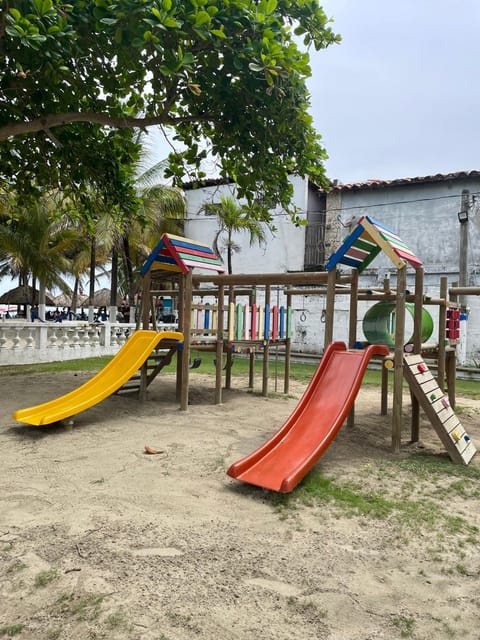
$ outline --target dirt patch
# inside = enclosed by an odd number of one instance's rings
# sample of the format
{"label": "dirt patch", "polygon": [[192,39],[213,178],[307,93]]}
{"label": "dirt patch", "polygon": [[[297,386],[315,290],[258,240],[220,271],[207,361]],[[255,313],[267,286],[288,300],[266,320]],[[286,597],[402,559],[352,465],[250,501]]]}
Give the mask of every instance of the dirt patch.
{"label": "dirt patch", "polygon": [[[337,487],[348,487],[362,497],[383,496],[389,506],[385,513],[359,511],[338,499],[319,500],[298,492],[288,499],[229,479],[224,472],[232,462],[251,451],[278,429],[294,407],[304,387],[295,383],[290,398],[264,398],[246,391],[246,380],[235,378],[236,389],[225,393],[222,406],[213,405],[213,378],[194,375],[189,412],[178,411],[173,377],[157,377],[143,406],[136,399],[115,396],[75,418],[74,425],[37,428],[19,425],[10,417],[14,410],[53,398],[80,385],[90,374],[65,373],[3,377],[0,443],[0,635],[39,640],[129,639],[134,640],[266,639],[271,640],[467,639],[478,640],[480,552],[480,481],[474,476],[456,476],[431,428],[423,422],[420,444],[403,446],[399,456],[390,453],[391,416],[379,416],[379,390],[362,387],[356,407],[356,427],[344,427],[316,468]],[[462,423],[479,446],[479,402],[459,400]],[[418,452],[439,463],[445,460],[444,471],[426,472]],[[404,440],[408,441],[408,406],[406,402]],[[161,452],[152,456],[144,453],[145,444]],[[472,468],[480,469],[478,455]]]}

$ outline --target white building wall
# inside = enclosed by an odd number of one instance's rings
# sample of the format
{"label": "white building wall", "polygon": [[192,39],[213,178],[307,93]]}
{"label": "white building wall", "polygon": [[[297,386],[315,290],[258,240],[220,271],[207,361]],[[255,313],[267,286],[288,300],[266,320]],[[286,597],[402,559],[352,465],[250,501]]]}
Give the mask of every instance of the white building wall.
{"label": "white building wall", "polygon": [[[423,261],[425,268],[425,294],[438,298],[440,276],[447,276],[450,287],[459,280],[459,247],[460,227],[457,214],[460,209],[462,189],[468,189],[471,195],[469,234],[468,286],[480,286],[480,178],[459,178],[434,182],[414,182],[400,186],[334,190],[327,196],[326,245],[326,258],[337,249],[359,217],[369,215],[395,230],[398,234]],[[268,273],[304,270],[305,226],[296,228],[284,212],[278,210],[273,213],[276,233],[267,232],[267,245],[249,247],[246,234],[237,234],[236,240],[242,247],[241,252],[233,255],[233,273]],[[317,353],[324,348],[324,325],[322,318],[326,300],[321,296],[296,296],[293,301],[293,348],[298,351]],[[204,216],[203,204],[219,202],[222,194],[234,194],[232,185],[222,185],[187,191],[188,218],[184,235],[211,245],[218,228],[215,217]],[[467,321],[462,321],[462,342],[458,351],[461,363],[480,364],[480,297],[468,296],[467,301],[470,312]],[[360,287],[382,287],[384,277],[389,274],[393,288],[397,271],[385,255],[380,254],[360,278]],[[337,297],[334,326],[334,339],[348,341],[349,298]],[[295,204],[305,218],[308,207],[308,181],[292,176]],[[359,308],[357,334],[358,340],[363,340],[362,319],[365,312],[373,303],[360,303]],[[438,336],[438,308],[427,307],[434,320],[433,342]],[[409,267],[407,287],[414,288],[414,270]]]}
{"label": "white building wall", "polygon": [[[266,242],[261,245],[255,244],[250,246],[248,232],[239,232],[234,235],[234,240],[241,248],[240,252],[235,252],[232,260],[234,273],[284,273],[290,271],[302,271],[304,266],[305,227],[293,225],[289,215],[279,208],[272,212],[272,223],[275,227],[274,231],[266,230]],[[219,204],[222,196],[235,196],[234,185],[216,185],[186,191],[187,207],[187,217],[185,227],[185,236],[212,246],[219,227],[215,215],[205,215],[205,204]],[[308,181],[293,175],[290,179],[294,190],[292,203],[298,210],[300,219],[306,219],[307,211]],[[219,246],[222,259],[226,262],[226,250],[220,239]]]}

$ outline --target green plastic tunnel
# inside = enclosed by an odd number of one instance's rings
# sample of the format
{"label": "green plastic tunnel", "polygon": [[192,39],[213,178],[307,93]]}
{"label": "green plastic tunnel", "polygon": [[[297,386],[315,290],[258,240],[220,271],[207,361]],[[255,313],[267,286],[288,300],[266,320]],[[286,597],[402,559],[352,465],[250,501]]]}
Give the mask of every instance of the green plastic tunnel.
{"label": "green plastic tunnel", "polygon": [[[395,322],[395,302],[378,302],[367,311],[364,317],[362,326],[365,337],[370,344],[384,344],[391,348],[394,348]],[[429,312],[424,308],[422,308],[422,321],[421,326],[422,338],[422,342],[426,342],[433,333],[433,320]],[[406,303],[406,310],[413,320],[414,314],[414,305],[411,303]],[[413,342],[413,328],[412,333],[409,339],[405,339],[405,344]]]}

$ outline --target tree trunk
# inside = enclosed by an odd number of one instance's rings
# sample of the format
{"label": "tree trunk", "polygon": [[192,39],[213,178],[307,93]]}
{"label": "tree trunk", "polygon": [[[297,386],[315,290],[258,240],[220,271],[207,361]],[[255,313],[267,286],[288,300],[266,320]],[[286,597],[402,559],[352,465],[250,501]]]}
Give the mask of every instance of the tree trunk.
{"label": "tree trunk", "polygon": [[123,235],[123,255],[128,285],[128,301],[130,309],[130,322],[135,322],[135,285],[133,271],[133,267],[131,257],[128,232]]}
{"label": "tree trunk", "polygon": [[109,318],[111,322],[116,321],[117,313],[118,282],[118,261],[119,259],[118,248],[115,243],[112,248],[111,267],[111,276],[110,303]]}
{"label": "tree trunk", "polygon": [[74,285],[72,294],[71,305],[71,309],[74,315],[76,315],[78,300],[79,278],[75,277]]}
{"label": "tree trunk", "polygon": [[96,241],[94,236],[92,236],[91,241],[90,266],[89,298],[88,318],[89,322],[93,322],[94,318],[94,305],[95,283],[96,254]]}
{"label": "tree trunk", "polygon": [[40,279],[39,284],[38,316],[40,320],[45,321],[46,299],[46,289],[44,281]]}
{"label": "tree trunk", "polygon": [[230,276],[233,272],[232,267],[232,256],[233,252],[232,245],[232,234],[230,230],[229,231],[228,235],[227,254],[227,263],[228,273]]}

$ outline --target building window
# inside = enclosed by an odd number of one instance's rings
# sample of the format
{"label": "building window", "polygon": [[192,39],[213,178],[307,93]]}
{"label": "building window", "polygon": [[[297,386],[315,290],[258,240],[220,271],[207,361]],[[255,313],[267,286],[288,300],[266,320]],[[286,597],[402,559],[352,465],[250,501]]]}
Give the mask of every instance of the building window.
{"label": "building window", "polygon": [[325,219],[323,215],[323,220],[317,222],[309,223],[306,228],[305,239],[305,246],[304,267],[305,271],[311,271],[324,270],[325,260]]}

